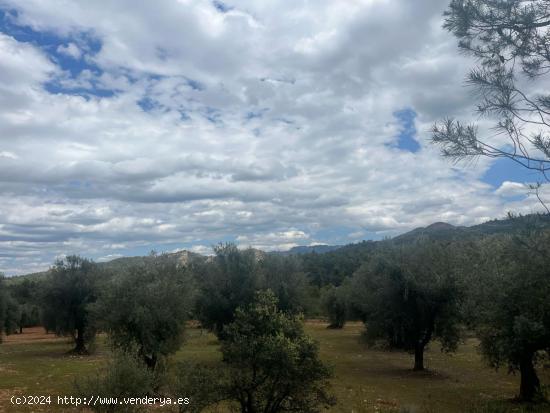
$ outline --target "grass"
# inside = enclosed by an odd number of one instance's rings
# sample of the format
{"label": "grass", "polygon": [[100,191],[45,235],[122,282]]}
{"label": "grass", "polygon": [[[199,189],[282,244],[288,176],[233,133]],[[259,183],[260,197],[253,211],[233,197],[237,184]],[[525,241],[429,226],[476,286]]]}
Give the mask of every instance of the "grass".
{"label": "grass", "polygon": [[[0,412],[16,412],[49,411],[54,409],[44,406],[32,406],[20,407],[14,406],[9,402],[11,395],[71,395],[74,381],[76,377],[92,373],[102,366],[106,359],[105,345],[100,345],[98,350],[93,356],[70,356],[66,353],[72,348],[72,344],[66,339],[44,334],[40,329],[27,329],[22,335],[14,335],[7,338],[4,343],[0,344]],[[64,409],[55,409],[61,411]]]}
{"label": "grass", "polygon": [[[537,412],[550,411],[549,406],[539,406],[532,410],[527,406],[516,404],[510,401],[518,391],[519,376],[510,375],[503,371],[496,372],[485,367],[477,351],[475,339],[468,339],[454,355],[442,353],[437,345],[432,345],[427,352],[425,360],[428,371],[419,373],[412,372],[412,357],[406,353],[380,351],[366,348],[360,341],[362,326],[358,323],[350,323],[342,330],[328,330],[325,323],[309,321],[306,326],[307,331],[320,342],[321,357],[334,368],[333,389],[339,403],[330,411],[337,412],[418,412],[437,413],[470,412],[489,413],[533,411]],[[79,411],[51,406],[41,409],[13,406],[8,402],[12,394],[33,395],[72,395],[75,377],[89,374],[102,368],[108,356],[108,351],[103,338],[98,338],[97,351],[93,356],[67,356],[72,345],[64,339],[58,339],[34,329],[29,329],[22,335],[10,336],[0,347],[0,412],[63,411]],[[180,351],[173,356],[173,360],[189,360],[206,362],[213,365],[220,362],[219,346],[214,336],[195,328],[189,328],[187,341]],[[550,385],[550,370],[540,369],[539,374],[543,384]],[[166,408],[154,411],[170,411]]]}
{"label": "grass", "polygon": [[[308,323],[308,331],[321,343],[321,357],[334,366],[335,377],[333,383],[339,403],[332,411],[339,412],[399,411],[410,412],[468,412],[480,405],[503,405],[507,408],[513,409],[519,407],[507,402],[515,396],[519,387],[519,376],[508,375],[505,371],[495,372],[484,365],[478,352],[476,339],[469,339],[461,346],[456,354],[448,354],[442,353],[439,346],[432,344],[425,355],[425,364],[428,370],[424,372],[412,372],[413,357],[406,353],[367,349],[360,339],[363,328],[360,323],[349,323],[343,331],[326,329],[326,324],[318,323]],[[550,382],[550,372],[545,372],[545,384]]]}

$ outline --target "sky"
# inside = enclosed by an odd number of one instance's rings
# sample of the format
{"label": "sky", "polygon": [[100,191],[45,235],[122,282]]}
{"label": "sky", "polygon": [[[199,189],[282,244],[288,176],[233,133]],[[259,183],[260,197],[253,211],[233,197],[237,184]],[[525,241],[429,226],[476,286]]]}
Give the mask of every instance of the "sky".
{"label": "sky", "polygon": [[530,213],[541,209],[536,199],[527,196],[524,184],[538,179],[510,163],[483,159],[457,165],[443,158],[429,140],[432,123],[447,116],[476,122],[475,99],[463,80],[474,62],[458,52],[456,40],[441,28],[445,0],[299,0],[291,1],[130,0],[82,2],[71,0],[0,0],[0,271],[12,275],[44,270],[62,255],[77,254],[102,262],[116,257],[182,249],[208,254],[219,241],[269,250],[285,250],[297,245],[341,244],[388,237],[438,221],[467,226],[506,216],[506,212]]}

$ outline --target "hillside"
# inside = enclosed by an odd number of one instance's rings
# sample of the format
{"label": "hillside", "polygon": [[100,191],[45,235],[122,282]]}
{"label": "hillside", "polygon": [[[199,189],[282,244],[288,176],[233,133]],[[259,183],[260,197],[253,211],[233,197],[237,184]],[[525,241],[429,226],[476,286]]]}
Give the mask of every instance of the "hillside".
{"label": "hillside", "polygon": [[354,273],[369,256],[375,248],[388,242],[400,244],[410,243],[421,238],[428,238],[436,240],[467,240],[495,234],[516,234],[533,228],[542,229],[550,229],[550,215],[536,215],[510,217],[499,220],[493,220],[469,227],[452,225],[447,223],[437,222],[426,227],[417,228],[388,240],[378,241],[365,241],[354,244],[350,244],[324,254],[306,254],[302,256],[305,269],[311,279],[316,285],[339,284],[347,277]]}
{"label": "hillside", "polygon": [[[97,263],[98,267],[111,271],[117,271],[131,266],[145,264],[153,258],[152,254],[147,256],[138,256],[117,258],[110,261]],[[184,250],[173,253],[166,253],[159,255],[164,259],[170,262],[175,262],[184,265],[200,260],[205,260],[206,256]],[[45,277],[49,273],[47,271],[15,276],[7,278],[8,284],[15,284],[26,279],[35,280],[39,280]]]}
{"label": "hillside", "polygon": [[[303,263],[305,272],[309,274],[311,280],[317,285],[338,284],[346,277],[352,274],[371,253],[378,246],[388,242],[399,243],[409,243],[422,237],[426,237],[437,240],[458,240],[473,239],[494,234],[515,234],[532,228],[543,229],[550,228],[550,215],[535,214],[523,216],[511,216],[504,219],[497,219],[469,227],[463,226],[456,226],[442,222],[437,222],[425,227],[417,228],[388,240],[376,241],[366,241],[342,246],[334,245],[299,246],[286,251],[276,251],[269,254],[289,256],[294,255],[299,256]],[[146,263],[152,256],[135,256],[133,257],[123,257],[97,264],[103,268],[114,271],[134,265]],[[173,260],[183,265],[198,260],[207,260],[206,256],[183,250],[173,253],[166,253],[161,256],[168,260]],[[44,277],[47,271],[8,278],[11,284],[24,279],[39,279]],[[266,253],[256,249],[259,258]]]}
{"label": "hillside", "polygon": [[505,233],[512,234],[531,229],[535,229],[550,228],[550,215],[534,214],[533,215],[517,216],[511,216],[504,219],[496,219],[480,224],[468,227],[462,226],[454,226],[450,224],[441,222],[437,222],[426,227],[418,228],[394,238],[393,242],[408,242],[423,236],[435,239],[449,239],[447,240],[461,239]]}

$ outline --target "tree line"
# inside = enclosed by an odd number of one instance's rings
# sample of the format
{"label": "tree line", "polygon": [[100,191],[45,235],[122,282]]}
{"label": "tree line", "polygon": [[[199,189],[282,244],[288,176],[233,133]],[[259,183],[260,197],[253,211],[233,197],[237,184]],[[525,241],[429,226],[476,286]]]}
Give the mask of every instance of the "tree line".
{"label": "tree line", "polygon": [[[338,284],[315,285],[317,276],[304,270],[315,256],[282,256],[262,254],[252,249],[241,250],[231,243],[214,247],[214,256],[182,264],[164,255],[152,255],[142,262],[115,271],[103,268],[84,258],[71,256],[56,262],[46,278],[40,281],[25,280],[1,289],[0,320],[7,335],[18,331],[22,312],[17,306],[36,312],[34,324],[40,324],[53,333],[74,338],[74,353],[86,354],[97,332],[105,332],[113,349],[127,366],[140,366],[151,375],[151,392],[159,389],[157,374],[166,370],[167,359],[184,344],[184,332],[190,320],[198,320],[202,328],[212,331],[220,341],[224,368],[212,376],[200,365],[182,367],[178,377],[185,387],[202,391],[202,403],[220,403],[231,399],[243,411],[283,411],[291,399],[295,406],[303,398],[314,412],[318,406],[333,404],[328,385],[330,370],[318,359],[318,347],[303,331],[302,318],[322,315],[328,319],[330,328],[343,328],[347,320],[361,320],[365,326],[364,339],[368,345],[410,352],[414,357],[413,370],[424,370],[424,350],[436,339],[444,352],[455,352],[464,336],[474,334],[480,341],[480,350],[489,366],[520,372],[521,380],[518,396],[522,401],[542,400],[545,396],[536,369],[550,353],[550,273],[549,230],[527,228],[523,233],[490,235],[473,240],[443,240],[422,236],[409,243],[382,242],[373,247],[357,269]],[[207,384],[209,398],[204,392]]]}

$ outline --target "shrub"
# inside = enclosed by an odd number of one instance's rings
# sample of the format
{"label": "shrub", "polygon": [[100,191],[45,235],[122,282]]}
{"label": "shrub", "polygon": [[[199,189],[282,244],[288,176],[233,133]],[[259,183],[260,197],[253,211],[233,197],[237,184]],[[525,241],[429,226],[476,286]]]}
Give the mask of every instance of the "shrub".
{"label": "shrub", "polygon": [[[92,395],[97,397],[106,398],[142,397],[152,395],[156,380],[152,371],[139,359],[132,355],[122,352],[116,352],[113,358],[101,372],[94,375],[81,379],[75,383],[76,394],[82,397],[88,398]],[[89,406],[94,412],[138,412],[144,410],[144,405],[98,404],[94,406]]]}

